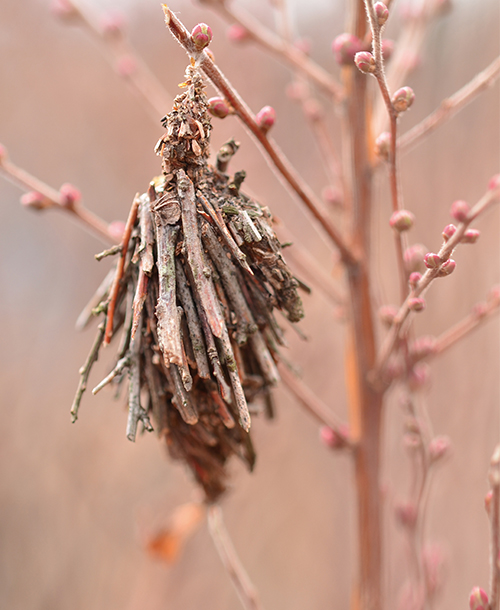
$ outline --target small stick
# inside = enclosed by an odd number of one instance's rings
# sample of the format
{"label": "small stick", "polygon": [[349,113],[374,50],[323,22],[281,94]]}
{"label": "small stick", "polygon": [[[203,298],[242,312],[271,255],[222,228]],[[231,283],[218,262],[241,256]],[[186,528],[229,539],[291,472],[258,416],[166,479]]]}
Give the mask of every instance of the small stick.
{"label": "small stick", "polygon": [[118,361],[112,371],[92,390],[92,394],[95,395],[113,380],[117,376],[121,374],[125,368],[130,366],[130,356],[131,355],[127,354]]}
{"label": "small stick", "polygon": [[87,388],[88,378],[93,364],[97,361],[99,352],[104,334],[104,325],[102,322],[98,327],[98,333],[90,352],[84,364],[80,369],[80,379],[74,400],[71,409],[72,423],[75,423],[78,418],[78,412],[82,397]]}
{"label": "small stick", "polygon": [[141,201],[139,209],[140,237],[140,245],[138,253],[142,261],[144,272],[148,275],[150,275],[154,266],[153,246],[154,244],[154,234],[153,221],[151,213],[150,206],[155,200],[156,196],[153,185],[150,185],[147,195],[141,197]]}
{"label": "small stick", "polygon": [[224,525],[222,511],[219,505],[213,504],[208,509],[208,527],[218,553],[227,572],[235,587],[243,607],[247,610],[263,610],[257,592],[237,555],[228,533]]}
{"label": "small stick", "polygon": [[210,272],[203,259],[196,206],[194,187],[192,182],[181,168],[177,173],[177,192],[180,200],[182,215],[182,222],[184,237],[184,242],[187,253],[188,262],[200,300],[206,313],[207,319],[214,336],[220,338],[224,322],[218,303]]}
{"label": "small stick", "polygon": [[136,220],[139,203],[139,194],[136,194],[127,220],[122,240],[121,249],[121,255],[118,261],[114,280],[110,292],[107,314],[106,326],[103,344],[105,347],[110,343],[113,332],[113,328],[114,314],[121,280],[123,276],[125,261],[132,230]]}
{"label": "small stick", "polygon": [[498,610],[500,601],[499,589],[500,585],[500,569],[499,565],[500,557],[500,445],[497,445],[491,459],[491,465],[489,475],[489,480],[491,491],[491,503],[489,507],[490,517],[490,589],[489,610]]}
{"label": "small stick", "polygon": [[181,376],[176,365],[172,365],[169,369],[165,365],[164,369],[170,384],[174,391],[174,395],[172,401],[176,407],[184,422],[190,425],[195,425],[198,421],[198,414],[195,406],[185,388],[181,379]]}
{"label": "small stick", "polygon": [[401,152],[407,152],[422,141],[424,137],[433,131],[443,123],[451,118],[473,100],[477,95],[493,85],[500,75],[500,57],[498,57],[486,68],[481,72],[475,76],[472,80],[450,97],[443,100],[437,109],[407,132],[398,139],[398,147]]}
{"label": "small stick", "polygon": [[113,282],[116,271],[114,268],[111,268],[92,297],[79,315],[75,324],[76,330],[80,331],[84,329],[95,314],[95,308],[99,306],[107,295]]}
{"label": "small stick", "polygon": [[106,257],[115,255],[121,252],[122,248],[121,244],[118,244],[95,255],[94,256],[95,259],[99,262]]}
{"label": "small stick", "polygon": [[229,411],[225,403],[220,396],[216,390],[210,393],[212,398],[216,404],[216,411],[226,428],[230,429],[234,428],[235,424],[234,418]]}
{"label": "small stick", "polygon": [[147,295],[147,289],[149,280],[149,276],[144,272],[143,261],[141,258],[139,265],[139,270],[136,290],[133,302],[133,315],[131,333],[131,340],[133,340],[139,324],[139,320]]}

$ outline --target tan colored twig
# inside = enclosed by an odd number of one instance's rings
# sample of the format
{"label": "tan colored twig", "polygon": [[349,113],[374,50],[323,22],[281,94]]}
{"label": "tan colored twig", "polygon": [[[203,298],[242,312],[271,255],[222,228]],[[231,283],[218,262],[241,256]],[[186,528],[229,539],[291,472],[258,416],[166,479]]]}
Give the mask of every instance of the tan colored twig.
{"label": "tan colored twig", "polygon": [[401,136],[398,140],[398,149],[402,152],[407,152],[417,145],[429,134],[464,108],[481,93],[493,85],[500,75],[500,57],[497,57],[491,64],[450,97],[443,100],[437,109],[410,130]]}
{"label": "tan colored twig", "polygon": [[500,560],[500,443],[495,449],[492,456],[489,474],[489,479],[491,494],[491,502],[489,507],[490,519],[490,587],[489,610],[498,610],[500,603],[500,568],[499,564]]}
{"label": "tan colored twig", "polygon": [[247,610],[263,610],[258,594],[239,558],[224,524],[222,511],[219,505],[213,505],[208,508],[208,527],[218,553],[226,570],[236,589],[239,598],[243,606]]}

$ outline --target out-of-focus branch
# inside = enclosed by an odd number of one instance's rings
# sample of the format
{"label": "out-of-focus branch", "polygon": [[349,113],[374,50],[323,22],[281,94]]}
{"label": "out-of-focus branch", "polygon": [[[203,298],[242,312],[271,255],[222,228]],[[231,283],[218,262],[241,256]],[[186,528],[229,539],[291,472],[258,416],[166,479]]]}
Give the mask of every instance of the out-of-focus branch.
{"label": "out-of-focus branch", "polygon": [[355,265],[357,261],[355,255],[331,220],[326,212],[322,203],[311,190],[282,152],[274,140],[268,137],[258,124],[252,112],[206,52],[197,50],[192,41],[189,33],[182,23],[167,6],[163,5],[166,24],[172,34],[192,57],[196,57],[202,69],[215,86],[226,98],[242,121],[254,136],[287,185],[299,196],[339,250],[343,261],[347,264]]}
{"label": "out-of-focus branch", "polygon": [[500,75],[500,57],[498,57],[486,68],[481,72],[475,76],[472,80],[450,97],[443,100],[438,108],[427,117],[398,139],[398,147],[401,152],[405,152],[411,149],[422,141],[422,139],[452,117],[478,96],[482,92],[494,84]]}
{"label": "out-of-focus branch", "polygon": [[247,610],[263,610],[258,594],[242,564],[238,556],[227,531],[225,527],[221,508],[217,505],[213,505],[208,508],[208,527],[218,553],[227,572],[235,587],[243,607]]}
{"label": "out-of-focus branch", "polygon": [[11,162],[3,146],[0,144],[0,172],[11,182],[28,192],[21,200],[23,204],[37,210],[42,210],[53,208],[61,210],[71,214],[92,233],[106,243],[116,242],[118,236],[111,226],[81,204],[79,191],[70,185],[65,185],[58,191]]}
{"label": "out-of-focus branch", "polygon": [[499,592],[500,584],[500,568],[499,564],[500,558],[500,445],[497,445],[492,456],[489,474],[489,479],[491,494],[491,498],[489,507],[490,519],[490,591],[489,610],[498,610],[500,601],[500,596]]}
{"label": "out-of-focus branch", "polygon": [[309,78],[324,92],[333,97],[335,101],[340,102],[343,97],[342,87],[332,78],[330,74],[309,58],[291,43],[267,29],[248,13],[229,2],[214,2],[204,1],[218,12],[229,22],[238,24],[248,32],[249,37],[259,44],[265,49],[287,63],[293,68]]}

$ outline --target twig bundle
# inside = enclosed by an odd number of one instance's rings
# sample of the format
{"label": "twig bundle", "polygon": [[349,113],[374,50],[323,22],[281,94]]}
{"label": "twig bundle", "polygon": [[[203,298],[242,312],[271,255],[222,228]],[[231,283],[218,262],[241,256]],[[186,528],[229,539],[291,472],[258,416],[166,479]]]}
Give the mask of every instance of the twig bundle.
{"label": "twig bundle", "polygon": [[249,433],[250,419],[248,404],[262,397],[268,417],[273,411],[270,390],[280,378],[276,366],[279,346],[284,344],[282,331],[272,312],[278,307],[292,323],[303,318],[302,304],[297,292],[298,283],[282,258],[269,211],[239,191],[246,173],[238,172],[231,178],[224,172],[238,145],[232,141],[221,147],[215,168],[208,165],[210,125],[203,82],[194,64],[187,68],[184,92],[175,99],[172,112],[163,120],[166,132],[157,145],[157,151],[163,158],[163,175],[152,182],[147,193],[135,198],[125,232],[115,278],[97,309],[106,313],[106,321],[81,372],[81,381],[72,411],[74,420],[91,367],[102,343],[108,343],[120,327],[124,328],[114,370],[94,389],[94,393],[115,379],[119,384],[128,371],[129,384],[127,437],[134,441],[139,421],[151,431],[150,412],[159,435],[165,439],[171,456],[186,462],[211,502],[225,490],[225,462],[233,454],[240,456],[251,470],[256,459]]}

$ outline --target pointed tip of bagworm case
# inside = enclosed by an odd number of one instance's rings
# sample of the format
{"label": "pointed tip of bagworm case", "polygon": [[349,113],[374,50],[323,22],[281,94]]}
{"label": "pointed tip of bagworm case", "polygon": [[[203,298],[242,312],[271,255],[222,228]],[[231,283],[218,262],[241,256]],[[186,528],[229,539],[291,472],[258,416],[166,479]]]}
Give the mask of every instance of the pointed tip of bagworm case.
{"label": "pointed tip of bagworm case", "polygon": [[171,17],[170,16],[170,10],[166,4],[162,4],[162,8],[164,13],[165,21],[166,25],[168,26],[170,22]]}

